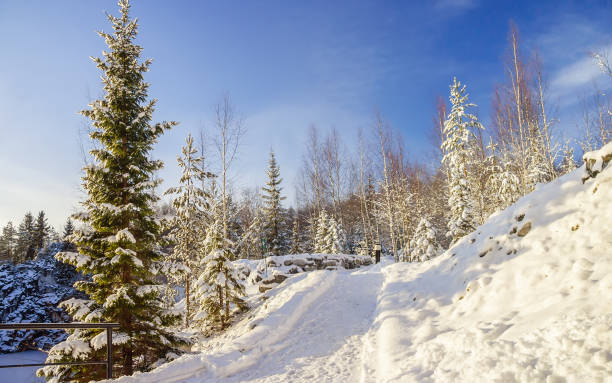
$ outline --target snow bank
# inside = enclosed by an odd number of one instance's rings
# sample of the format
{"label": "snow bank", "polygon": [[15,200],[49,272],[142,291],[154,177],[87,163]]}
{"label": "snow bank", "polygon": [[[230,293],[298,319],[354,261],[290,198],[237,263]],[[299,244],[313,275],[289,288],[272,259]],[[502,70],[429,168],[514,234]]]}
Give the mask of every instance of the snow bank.
{"label": "snow bank", "polygon": [[582,185],[579,170],[542,187],[491,219],[440,257],[422,265],[396,264],[383,269],[386,276],[371,341],[377,354],[377,381],[553,381],[604,381],[612,376],[612,226],[609,222],[612,212],[612,172],[606,168],[597,178]]}

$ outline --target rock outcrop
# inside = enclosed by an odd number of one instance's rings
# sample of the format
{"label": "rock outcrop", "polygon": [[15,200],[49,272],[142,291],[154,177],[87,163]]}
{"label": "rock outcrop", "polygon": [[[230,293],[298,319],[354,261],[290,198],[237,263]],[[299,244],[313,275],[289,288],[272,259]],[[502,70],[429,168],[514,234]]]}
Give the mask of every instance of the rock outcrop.
{"label": "rock outcrop", "polygon": [[[70,318],[64,310],[57,307],[58,303],[72,297],[83,297],[71,286],[80,276],[72,266],[61,263],[53,258],[56,253],[65,249],[68,244],[60,243],[54,243],[40,253],[36,259],[16,265],[8,263],[0,265],[0,323],[65,322],[69,322]],[[0,353],[18,352],[30,349],[47,349],[65,339],[67,335],[63,330],[40,330],[20,331],[0,331]]]}
{"label": "rock outcrop", "polygon": [[372,264],[372,258],[367,256],[336,254],[299,254],[297,255],[273,256],[267,258],[259,263],[254,273],[251,273],[252,282],[259,283],[259,292],[264,292],[271,289],[281,283],[291,275],[294,274],[318,270],[337,270],[338,268],[349,269],[353,269]]}

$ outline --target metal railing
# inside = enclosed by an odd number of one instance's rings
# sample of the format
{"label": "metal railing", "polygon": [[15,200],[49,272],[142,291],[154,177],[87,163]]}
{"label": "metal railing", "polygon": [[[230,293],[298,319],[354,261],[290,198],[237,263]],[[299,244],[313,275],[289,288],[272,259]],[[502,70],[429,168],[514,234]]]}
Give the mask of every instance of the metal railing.
{"label": "metal railing", "polygon": [[54,363],[1,365],[0,368],[32,367],[37,366],[70,365],[107,365],[107,370],[106,374],[108,379],[112,379],[112,329],[117,329],[121,326],[117,323],[8,323],[6,324],[0,324],[0,330],[37,330],[60,329],[106,329],[107,339],[107,359],[103,361],[63,362]]}

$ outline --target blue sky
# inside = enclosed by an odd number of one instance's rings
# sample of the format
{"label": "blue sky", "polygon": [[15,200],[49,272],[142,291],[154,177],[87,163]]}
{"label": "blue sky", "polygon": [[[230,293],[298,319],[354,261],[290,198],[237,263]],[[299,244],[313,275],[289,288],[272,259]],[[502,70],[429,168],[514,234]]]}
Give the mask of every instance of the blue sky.
{"label": "blue sky", "polygon": [[[236,188],[262,184],[270,146],[277,152],[286,191],[291,201],[296,170],[300,164],[303,144],[308,126],[314,123],[323,131],[334,125],[350,148],[358,128],[369,128],[375,111],[379,109],[393,127],[401,132],[413,157],[423,157],[428,150],[428,137],[437,94],[446,97],[453,75],[467,84],[472,101],[479,105],[479,117],[487,126],[491,94],[495,83],[502,81],[509,20],[518,24],[525,49],[538,48],[550,87],[550,99],[557,107],[559,132],[571,137],[579,120],[578,97],[588,92],[596,80],[603,89],[611,88],[610,80],[600,75],[587,53],[596,50],[612,50],[611,3],[590,1],[492,1],[450,0],[428,1],[173,1],[133,0],[132,15],[140,19],[139,43],[144,47],[144,56],[155,59],[146,79],[151,83],[150,96],[160,99],[155,118],[180,121],[180,125],[161,139],[153,155],[167,162],[161,176],[170,184],[178,177],[175,158],[187,133],[211,125],[213,105],[229,92],[248,129],[234,173]],[[76,113],[101,94],[99,74],[88,56],[99,56],[104,44],[94,30],[110,28],[103,11],[118,13],[114,0],[80,1],[0,0],[0,226],[11,220],[18,224],[26,210],[46,210],[53,225],[59,227],[83,196],[80,190],[80,169],[83,163],[78,138],[86,120]]]}

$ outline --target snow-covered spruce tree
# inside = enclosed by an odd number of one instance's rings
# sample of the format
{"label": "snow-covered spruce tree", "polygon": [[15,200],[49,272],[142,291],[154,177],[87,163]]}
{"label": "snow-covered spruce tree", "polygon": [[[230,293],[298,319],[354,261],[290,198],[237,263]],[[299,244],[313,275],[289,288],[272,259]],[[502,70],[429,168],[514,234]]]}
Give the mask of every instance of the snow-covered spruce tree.
{"label": "snow-covered spruce tree", "polygon": [[36,255],[36,251],[34,243],[34,229],[35,225],[34,218],[31,212],[27,212],[25,215],[23,220],[18,227],[17,234],[16,246],[13,258],[13,263],[20,263],[34,259]]}
{"label": "snow-covered spruce tree", "polygon": [[284,222],[282,215],[281,201],[286,198],[280,195],[282,188],[279,186],[282,181],[280,174],[279,168],[276,162],[275,156],[273,151],[270,152],[269,167],[267,171],[268,180],[265,187],[262,188],[263,192],[262,196],[264,203],[263,212],[263,216],[266,232],[266,241],[268,245],[269,251],[275,255],[279,255],[284,246],[282,235],[283,230],[282,226]]}
{"label": "snow-covered spruce tree", "polygon": [[322,210],[319,215],[316,225],[316,231],[314,249],[314,253],[328,253],[329,251],[328,241],[329,237],[329,221],[327,213],[325,210]]}
{"label": "snow-covered spruce tree", "polygon": [[447,236],[451,237],[454,242],[474,230],[476,226],[476,219],[474,215],[473,203],[471,199],[472,193],[469,174],[470,160],[474,158],[472,141],[474,137],[473,131],[482,128],[475,115],[466,113],[466,109],[475,105],[467,102],[468,96],[465,92],[465,87],[454,78],[453,83],[450,87],[450,101],[452,106],[444,125],[444,140],[442,144],[444,155],[442,160],[449,170],[449,196],[448,203],[451,215],[448,224]]}
{"label": "snow-covered spruce tree", "polygon": [[341,226],[332,215],[328,220],[328,225],[327,236],[325,242],[326,253],[335,254],[341,254],[345,252],[346,248],[346,236]]}
{"label": "snow-covered spruce tree", "polygon": [[316,252],[317,240],[317,229],[318,217],[313,207],[313,209],[308,213],[307,222],[307,227],[305,231],[304,238],[302,245],[302,251],[307,252]]}
{"label": "snow-covered spruce tree", "polygon": [[46,245],[50,235],[50,228],[47,222],[44,211],[40,211],[35,222],[33,230],[33,237],[34,247],[37,253],[39,251]]}
{"label": "snow-covered spruce tree", "polygon": [[530,190],[533,190],[538,183],[546,183],[551,181],[556,175],[547,160],[544,139],[539,130],[535,129],[534,130],[529,139],[529,146],[527,150],[527,178]]}
{"label": "snow-covered spruce tree", "polygon": [[233,264],[230,260],[233,256],[230,252],[234,245],[223,236],[222,219],[220,215],[208,228],[204,246],[205,255],[201,262],[203,270],[197,282],[197,298],[200,303],[200,312],[194,316],[194,320],[206,325],[215,326],[220,330],[228,326],[234,313],[246,309],[246,304],[243,299],[245,292],[243,282],[240,278]]}
{"label": "snow-covered spruce tree", "polygon": [[262,238],[264,238],[265,230],[262,220],[261,213],[257,211],[251,223],[242,236],[240,240],[240,247],[243,254],[248,258],[263,258]]}
{"label": "snow-covered spruce tree", "polygon": [[439,247],[436,242],[436,231],[427,218],[423,217],[420,220],[410,244],[411,253],[409,261],[420,262],[428,260],[439,254]]}
{"label": "snow-covered spruce tree", "polygon": [[70,242],[70,237],[74,232],[74,226],[72,220],[68,218],[64,227],[64,230],[62,234],[61,238],[63,241]]}
{"label": "snow-covered spruce tree", "polygon": [[504,209],[517,201],[520,197],[520,180],[519,178],[512,169],[512,163],[506,159],[503,164],[502,171],[497,176],[497,181],[498,187],[496,192],[501,202],[500,208]]}
{"label": "snow-covered spruce tree", "polygon": [[11,221],[9,221],[2,231],[2,235],[0,235],[0,261],[8,261],[13,259],[15,250],[16,242],[16,237],[17,233]]}
{"label": "snow-covered spruce tree", "polygon": [[[88,295],[89,299],[71,299],[62,303],[74,320],[87,323],[118,322],[121,328],[113,335],[115,370],[117,374],[130,375],[135,371],[147,370],[175,350],[181,341],[166,328],[177,323],[181,317],[164,310],[159,292],[164,288],[156,281],[154,273],[164,255],[159,245],[159,225],[154,216],[153,204],[157,199],[153,189],[162,181],[154,178],[154,173],[163,166],[162,161],[150,159],[150,153],[159,136],[175,122],[150,123],[156,100],[147,101],[148,84],[142,78],[149,67],[151,60],[140,61],[141,47],[134,43],[137,33],[137,20],[129,18],[129,1],[119,0],[121,17],[108,16],[115,33],[99,32],[110,49],[102,53],[105,59],[93,58],[98,68],[103,72],[104,98],[92,102],[82,114],[92,120],[91,139],[97,142],[97,148],[90,151],[94,161],[84,169],[83,186],[89,197],[82,203],[85,211],[72,216],[85,224],[72,236],[79,253],[63,252],[56,255],[57,259],[73,265],[84,275],[92,275],[91,279],[74,283],[76,288]],[[49,353],[47,363],[69,362],[77,360],[101,360],[105,358],[106,335],[103,330],[80,330],[73,330],[67,340],[53,347]],[[54,382],[63,381],[87,382],[105,377],[105,366],[96,365],[62,366],[46,366],[36,373]]]}
{"label": "snow-covered spruce tree", "polygon": [[213,176],[212,174],[204,171],[202,166],[203,158],[197,155],[197,150],[193,145],[193,137],[189,134],[182,149],[182,156],[177,157],[177,162],[182,171],[178,186],[169,188],[165,194],[176,195],[173,201],[173,205],[176,210],[176,214],[168,223],[170,230],[169,235],[174,245],[173,252],[168,263],[167,276],[176,284],[184,283],[185,297],[185,324],[187,328],[192,313],[191,309],[190,294],[192,289],[191,282],[192,275],[198,275],[198,257],[202,254],[201,245],[205,234],[202,223],[207,205],[206,200],[207,196],[202,187],[204,180]]}
{"label": "snow-covered spruce tree", "polygon": [[299,221],[297,214],[296,214],[293,221],[291,239],[291,245],[289,253],[292,254],[298,254],[302,253],[302,242],[300,230]]}

